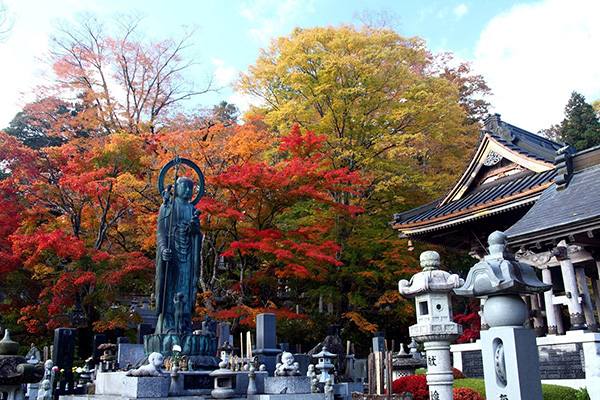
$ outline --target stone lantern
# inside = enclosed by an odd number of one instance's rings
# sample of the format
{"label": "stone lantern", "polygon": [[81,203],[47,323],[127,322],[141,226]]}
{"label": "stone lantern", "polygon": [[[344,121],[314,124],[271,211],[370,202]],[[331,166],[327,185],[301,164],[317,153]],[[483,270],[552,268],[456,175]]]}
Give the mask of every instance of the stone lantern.
{"label": "stone lantern", "polygon": [[18,400],[23,399],[22,384],[37,383],[42,379],[44,372],[43,364],[29,364],[25,357],[18,355],[19,344],[10,339],[10,331],[6,328],[4,337],[0,342],[0,394],[3,400]]}
{"label": "stone lantern", "polygon": [[234,387],[233,389],[235,372],[229,369],[230,359],[233,352],[233,348],[226,340],[222,346],[218,348],[221,359],[222,360],[219,364],[219,368],[209,374],[214,380],[214,388],[211,392],[211,397],[219,399],[226,399],[234,397],[235,393]]}
{"label": "stone lantern", "polygon": [[319,378],[319,382],[325,383],[330,376],[329,371],[335,367],[331,361],[338,356],[329,352],[324,345],[321,352],[313,355],[313,358],[318,358],[318,362],[315,367],[321,371],[321,373]]}
{"label": "stone lantern", "polygon": [[221,360],[226,362],[228,367],[230,366],[231,357],[233,354],[233,348],[229,343],[228,341],[225,341],[222,346],[218,348],[219,352],[219,356]]}
{"label": "stone lantern", "polygon": [[410,336],[418,342],[424,343],[427,361],[427,379],[431,399],[442,400],[453,400],[452,388],[453,380],[451,365],[450,343],[462,334],[462,326],[453,322],[453,318],[450,295],[454,289],[462,285],[462,280],[456,275],[438,269],[440,262],[439,254],[434,251],[426,251],[421,254],[420,261],[423,271],[414,275],[409,282],[403,279],[399,283],[399,291],[402,296],[408,298],[415,298],[417,317],[417,323],[409,328]]}
{"label": "stone lantern", "polygon": [[489,255],[470,269],[464,285],[455,290],[455,294],[470,297],[488,297],[483,308],[483,314],[491,329],[481,332],[482,353],[486,391],[488,398],[497,398],[514,400],[527,399],[542,399],[542,393],[539,366],[539,358],[534,330],[523,328],[528,316],[527,307],[521,296],[544,292],[550,289],[551,285],[540,281],[531,266],[515,261],[514,255],[506,251],[507,239],[503,232],[495,231],[488,237]]}

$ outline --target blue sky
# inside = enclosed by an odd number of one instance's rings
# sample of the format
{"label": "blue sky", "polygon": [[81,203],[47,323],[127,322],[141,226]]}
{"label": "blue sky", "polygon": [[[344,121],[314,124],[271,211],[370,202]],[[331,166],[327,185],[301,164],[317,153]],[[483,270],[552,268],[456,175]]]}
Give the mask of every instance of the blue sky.
{"label": "blue sky", "polygon": [[600,11],[600,0],[491,1],[427,0],[418,1],[302,0],[250,0],[238,1],[214,0],[4,0],[14,21],[14,27],[8,39],[0,45],[0,54],[3,60],[0,78],[0,127],[5,127],[26,102],[32,100],[32,87],[42,82],[41,77],[48,68],[40,59],[47,50],[48,37],[57,18],[75,19],[79,13],[86,11],[107,16],[135,11],[145,15],[142,28],[150,35],[157,38],[181,35],[183,25],[200,27],[195,38],[194,51],[201,63],[192,73],[200,79],[211,73],[224,88],[220,93],[202,96],[196,100],[209,107],[223,99],[241,106],[252,100],[238,96],[227,88],[227,84],[256,60],[260,49],[267,47],[271,38],[288,35],[295,26],[304,28],[357,22],[352,15],[367,8],[375,10],[387,9],[400,17],[396,29],[403,36],[419,36],[427,41],[428,48],[435,52],[450,51],[463,61],[471,61],[476,72],[484,76],[495,94],[488,100],[505,121],[535,132],[562,120],[564,107],[573,89],[584,94],[589,102],[600,98],[600,25],[596,22]]}

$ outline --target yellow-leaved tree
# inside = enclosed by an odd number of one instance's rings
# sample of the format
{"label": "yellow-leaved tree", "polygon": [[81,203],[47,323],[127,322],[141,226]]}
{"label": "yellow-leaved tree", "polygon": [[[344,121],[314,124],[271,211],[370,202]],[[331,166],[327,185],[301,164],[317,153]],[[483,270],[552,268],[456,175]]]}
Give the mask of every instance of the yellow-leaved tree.
{"label": "yellow-leaved tree", "polygon": [[461,171],[478,138],[476,119],[486,111],[487,103],[475,99],[489,90],[480,76],[472,75],[468,64],[454,63],[450,55],[433,55],[420,37],[406,38],[390,29],[362,26],[343,25],[304,29],[296,28],[289,36],[273,39],[270,45],[236,82],[235,89],[260,100],[260,105],[253,108],[250,113],[262,115],[265,121],[276,133],[283,134],[295,124],[325,136],[332,168],[345,168],[360,172],[369,183],[360,195],[339,193],[338,203],[360,205],[366,210],[361,218],[350,220],[339,217],[336,238],[342,250],[338,255],[343,264],[330,276],[328,288],[321,286],[318,291],[320,298],[333,304],[336,317],[352,315],[347,311],[358,311],[370,321],[390,319],[384,315],[388,305],[376,307],[382,295],[393,290],[398,278],[414,272],[410,267],[418,265],[413,257],[400,247],[393,231],[386,225],[394,212],[420,205],[444,193]]}

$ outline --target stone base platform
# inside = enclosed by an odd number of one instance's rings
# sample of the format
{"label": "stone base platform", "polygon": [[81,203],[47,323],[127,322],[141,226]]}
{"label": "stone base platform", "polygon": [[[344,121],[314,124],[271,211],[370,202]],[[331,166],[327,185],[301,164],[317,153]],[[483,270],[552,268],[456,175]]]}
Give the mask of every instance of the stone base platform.
{"label": "stone base platform", "polygon": [[[156,397],[150,398],[133,398],[121,396],[109,395],[67,395],[65,396],[60,396],[58,400],[156,400]],[[207,400],[207,398],[203,396],[166,396],[160,399],[177,400]],[[210,399],[210,396],[207,397]]]}
{"label": "stone base platform", "polygon": [[264,394],[248,395],[246,400],[289,400],[291,397],[295,400],[325,400],[325,394],[321,393],[307,393],[305,394],[292,394],[294,395],[286,394]]}
{"label": "stone base platform", "polygon": [[311,378],[304,376],[285,376],[281,377],[267,377],[264,381],[264,394],[285,394],[289,395],[304,394],[311,394]]}
{"label": "stone base platform", "polygon": [[146,355],[156,352],[161,353],[164,357],[172,356],[173,352],[172,350],[174,345],[179,345],[182,349],[182,353],[189,357],[194,356],[215,356],[217,351],[217,341],[216,337],[201,335],[177,334],[152,334],[144,336],[144,351]]}

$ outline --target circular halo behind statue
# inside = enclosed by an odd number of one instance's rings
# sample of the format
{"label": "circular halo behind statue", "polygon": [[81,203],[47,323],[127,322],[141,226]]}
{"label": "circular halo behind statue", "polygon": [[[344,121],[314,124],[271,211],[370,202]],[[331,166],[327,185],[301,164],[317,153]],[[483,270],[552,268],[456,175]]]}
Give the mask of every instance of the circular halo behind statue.
{"label": "circular halo behind statue", "polygon": [[196,196],[189,202],[195,206],[203,195],[204,194],[205,182],[203,174],[199,167],[192,161],[188,159],[177,156],[175,158],[164,165],[160,172],[158,180],[158,185],[159,193],[163,194],[165,187],[164,182],[167,172],[172,168],[181,164],[186,165],[193,169],[196,174],[198,178],[198,182],[196,183],[198,190]]}

